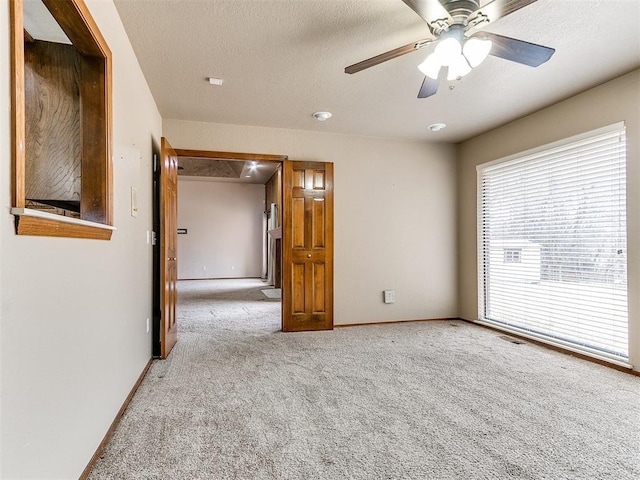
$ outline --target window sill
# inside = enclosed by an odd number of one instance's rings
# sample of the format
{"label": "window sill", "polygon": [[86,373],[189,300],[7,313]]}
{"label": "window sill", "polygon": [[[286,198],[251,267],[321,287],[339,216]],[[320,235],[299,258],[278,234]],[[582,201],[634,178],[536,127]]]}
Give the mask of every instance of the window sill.
{"label": "window sill", "polygon": [[16,234],[21,235],[48,236],[58,237],[81,238],[106,240],[110,240],[113,232],[117,229],[112,226],[69,217],[66,217],[36,210],[24,208],[11,208],[11,214],[15,215],[16,229]]}

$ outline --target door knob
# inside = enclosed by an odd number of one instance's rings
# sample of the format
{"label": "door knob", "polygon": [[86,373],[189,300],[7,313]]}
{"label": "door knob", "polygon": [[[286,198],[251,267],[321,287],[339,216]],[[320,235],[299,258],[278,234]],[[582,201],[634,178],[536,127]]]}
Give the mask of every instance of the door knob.
{"label": "door knob", "polygon": [[309,253],[308,255],[307,253],[307,258],[311,258],[312,256],[313,255]]}

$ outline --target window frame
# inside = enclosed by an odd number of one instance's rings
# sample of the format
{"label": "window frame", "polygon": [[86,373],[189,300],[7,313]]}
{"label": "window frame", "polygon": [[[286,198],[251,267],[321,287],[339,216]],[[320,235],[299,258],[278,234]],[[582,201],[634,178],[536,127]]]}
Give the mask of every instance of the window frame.
{"label": "window frame", "polygon": [[[484,234],[483,223],[484,208],[483,197],[483,172],[506,163],[516,164],[520,162],[525,162],[531,157],[576,143],[582,142],[600,136],[615,133],[625,135],[626,127],[624,120],[616,123],[521,152],[499,159],[477,165],[477,259],[478,323],[547,344],[605,362],[626,368],[630,368],[629,357],[617,354],[608,352],[592,346],[537,332],[525,326],[521,327],[486,317],[491,295],[490,287],[491,279],[486,276],[486,269],[489,262],[489,248]],[[630,297],[628,279],[626,285],[627,325],[627,342],[630,349],[629,322],[628,309]],[[628,196],[626,196],[625,211],[628,216]],[[628,171],[625,178],[628,184]],[[628,238],[628,223],[626,237]],[[626,161],[628,164],[628,153]]]}
{"label": "window frame", "polygon": [[98,239],[109,240],[114,230],[113,221],[112,124],[112,67],[111,52],[84,2],[80,0],[41,0],[77,50],[82,59],[83,80],[80,86],[81,101],[84,105],[81,114],[81,136],[85,139],[81,146],[82,156],[81,219],[77,219],[26,208],[25,166],[26,148],[26,110],[23,0],[10,0],[11,66],[12,70],[11,93],[12,121],[12,213],[15,217],[16,235],[30,235]]}

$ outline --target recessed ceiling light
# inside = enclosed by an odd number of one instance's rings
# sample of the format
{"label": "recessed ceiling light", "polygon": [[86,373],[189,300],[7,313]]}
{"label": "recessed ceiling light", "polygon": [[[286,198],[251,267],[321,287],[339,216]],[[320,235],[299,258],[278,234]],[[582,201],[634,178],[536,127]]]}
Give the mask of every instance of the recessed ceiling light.
{"label": "recessed ceiling light", "polygon": [[435,123],[428,126],[429,130],[434,131],[432,132],[437,132],[445,128],[446,126],[446,124],[442,123]]}
{"label": "recessed ceiling light", "polygon": [[319,111],[312,114],[313,118],[314,118],[319,121],[325,121],[328,119],[332,117],[332,113],[331,113],[327,111]]}
{"label": "recessed ceiling light", "polygon": [[208,77],[208,80],[211,85],[217,85],[219,86],[223,84],[223,79],[214,77]]}

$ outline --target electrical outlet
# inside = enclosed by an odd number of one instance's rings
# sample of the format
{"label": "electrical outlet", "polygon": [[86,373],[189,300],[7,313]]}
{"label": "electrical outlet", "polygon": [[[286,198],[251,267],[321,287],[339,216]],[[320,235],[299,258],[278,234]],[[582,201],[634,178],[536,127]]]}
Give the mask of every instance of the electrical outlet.
{"label": "electrical outlet", "polygon": [[385,304],[391,304],[395,302],[395,291],[391,290],[387,290],[383,291],[383,300]]}
{"label": "electrical outlet", "polygon": [[206,267],[207,269],[206,265],[203,265],[202,268],[203,271],[206,271]]}
{"label": "electrical outlet", "polygon": [[149,333],[150,327],[150,320],[148,317],[146,320],[146,332]]}

